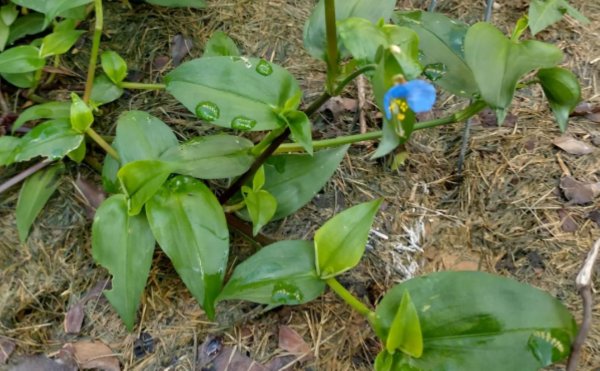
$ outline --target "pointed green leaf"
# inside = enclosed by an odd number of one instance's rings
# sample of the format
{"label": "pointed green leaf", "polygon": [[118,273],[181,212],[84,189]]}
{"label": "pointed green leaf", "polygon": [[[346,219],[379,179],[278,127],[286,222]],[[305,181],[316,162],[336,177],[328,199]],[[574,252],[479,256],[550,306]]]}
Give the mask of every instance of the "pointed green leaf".
{"label": "pointed green leaf", "polygon": [[477,370],[500,371],[510,370],[531,371],[537,370],[564,359],[569,353],[571,344],[577,334],[577,326],[572,316],[560,302],[545,292],[510,279],[481,272],[439,272],[406,281],[390,290],[377,307],[377,319],[375,329],[379,338],[387,342],[391,328],[399,308],[404,292],[409,292],[419,317],[423,338],[423,354],[419,359],[397,352],[394,356],[395,370],[410,366],[420,370]]}
{"label": "pointed green leaf", "polygon": [[[109,193],[121,193],[120,183],[117,176],[120,166],[119,162],[107,154],[104,160],[102,170],[102,184],[105,191]],[[114,146],[112,147],[119,152],[118,148]]]}
{"label": "pointed green leaf", "polygon": [[41,47],[40,52],[41,57],[44,58],[55,55],[60,55],[66,53],[75,43],[79,38],[85,31],[81,30],[69,30],[67,31],[62,31],[54,32],[44,37]]}
{"label": "pointed green leaf", "polygon": [[558,124],[562,132],[566,131],[568,123],[568,119],[570,114],[581,100],[581,89],[577,77],[570,71],[559,67],[544,69],[539,70],[537,75],[544,92]]}
{"label": "pointed green leaf", "polygon": [[248,213],[253,224],[253,235],[257,235],[261,228],[269,222],[275,214],[277,207],[277,200],[269,193],[263,190],[255,191],[248,188],[248,192],[244,194],[244,197]]}
{"label": "pointed green leaf", "polygon": [[90,98],[93,103],[97,106],[103,105],[114,101],[120,98],[123,94],[124,90],[116,85],[106,76],[106,75],[102,74],[95,77]]}
{"label": "pointed green leaf", "polygon": [[340,274],[356,266],[362,257],[371,227],[375,216],[381,204],[382,200],[381,199],[357,205],[341,212],[326,222],[315,234],[314,241],[316,256],[317,272],[322,279],[330,278]]}
{"label": "pointed green leaf", "polygon": [[136,215],[140,213],[145,204],[161,187],[174,169],[171,164],[156,160],[142,160],[131,162],[123,166],[117,173],[121,188],[128,198],[128,206],[130,215]]}
{"label": "pointed green leaf", "polygon": [[203,57],[226,56],[240,56],[240,53],[235,43],[228,35],[221,31],[215,31],[207,42],[204,49]]}
{"label": "pointed green leaf", "polygon": [[44,16],[38,13],[31,13],[26,15],[18,17],[15,21],[10,28],[10,32],[7,44],[12,44],[16,41],[24,37],[29,35],[33,35],[43,31],[48,27],[45,23]]}
{"label": "pointed green leaf", "polygon": [[253,185],[252,189],[253,191],[257,191],[261,190],[265,183],[265,173],[264,166],[261,166],[256,172],[253,178]]}
{"label": "pointed green leaf", "polygon": [[49,102],[31,106],[22,112],[12,126],[12,131],[13,133],[24,124],[29,121],[40,119],[69,119],[71,104],[68,102]]}
{"label": "pointed green leaf", "polygon": [[532,0],[530,4],[528,16],[529,20],[529,25],[532,35],[534,35],[562,19],[565,13],[567,13],[578,21],[584,24],[588,24],[589,20],[576,9],[569,5],[567,1],[563,0]]}
{"label": "pointed green leaf", "polygon": [[14,157],[15,155],[14,150],[21,144],[21,139],[17,137],[9,136],[0,136],[0,166],[5,166],[9,165],[14,162]]}
{"label": "pointed green leaf", "polygon": [[17,18],[19,14],[19,12],[17,9],[15,4],[9,4],[1,7],[0,8],[0,19],[5,25],[9,26],[14,23]]}
{"label": "pointed green leaf", "polygon": [[386,350],[391,353],[400,350],[410,356],[417,358],[421,357],[423,350],[423,339],[418,314],[409,294],[407,290],[403,294],[398,310],[391,324],[386,343]]}
{"label": "pointed green leaf", "polygon": [[308,154],[313,155],[312,132],[312,124],[308,117],[304,112],[298,111],[292,111],[285,114],[285,117],[291,132],[293,140],[304,148]]}
{"label": "pointed green leaf", "polygon": [[39,51],[36,47],[30,45],[20,46],[12,48],[0,53],[0,73],[17,74],[24,73],[38,70],[44,67],[46,61],[41,57],[39,55]]}
{"label": "pointed green leaf", "polygon": [[322,294],[325,288],[325,283],[318,276],[315,270],[315,261],[312,243],[305,241],[295,240],[297,241],[282,241],[266,246],[237,266],[217,300],[244,300],[272,306],[301,304],[309,302]]}
{"label": "pointed green leaf", "polygon": [[61,161],[49,167],[43,169],[26,179],[20,191],[16,209],[16,221],[20,241],[24,243],[28,236],[31,225],[60,183],[60,177],[65,169],[64,165]]}
{"label": "pointed green leaf", "polygon": [[101,62],[102,68],[106,74],[114,84],[118,85],[124,80],[127,75],[127,71],[128,67],[124,59],[117,53],[113,51],[104,51],[101,56]]}
{"label": "pointed green leaf", "polygon": [[162,249],[171,260],[175,269],[189,290],[203,308],[210,319],[214,318],[214,308],[215,300],[221,289],[229,251],[229,235],[224,213],[220,204],[209,188],[199,181],[190,177],[178,176],[168,181],[152,199],[147,203],[147,214],[153,233]]}
{"label": "pointed green leaf", "polygon": [[70,118],[71,124],[74,130],[80,133],[85,133],[90,127],[94,120],[94,117],[90,107],[75,93],[71,93],[71,97],[72,101],[70,108]]}
{"label": "pointed green leaf", "polygon": [[103,292],[123,321],[129,331],[133,330],[135,316],[150,270],[155,245],[155,241],[146,219],[145,215],[130,216],[127,211],[127,203],[124,195],[114,195],[103,202],[96,212],[92,228],[92,251],[95,261],[107,269],[112,276],[112,290]]}
{"label": "pointed green leaf", "polygon": [[55,17],[75,8],[91,3],[94,0],[54,0],[50,1],[46,0],[11,0],[12,2],[44,14],[46,15],[45,20],[45,25],[49,25]]}
{"label": "pointed green leaf", "polygon": [[184,63],[166,76],[167,90],[189,110],[205,121],[219,126],[241,130],[270,130],[284,126],[285,122],[275,113],[282,111],[288,101],[296,96],[300,91],[299,85],[290,73],[281,67],[261,59],[223,56],[224,57],[205,57]]}
{"label": "pointed green leaf", "polygon": [[10,27],[3,22],[1,18],[0,19],[0,51],[4,50],[8,40],[10,29]]}
{"label": "pointed green leaf", "polygon": [[36,126],[32,130],[22,137],[20,145],[15,150],[15,162],[19,162],[28,160],[38,156],[46,157],[51,160],[57,160],[62,158],[70,152],[78,148],[83,140],[83,135],[73,130],[69,122],[65,120],[51,120]]}
{"label": "pointed green leaf", "polygon": [[210,179],[229,178],[243,174],[250,167],[255,158],[250,154],[249,149],[253,148],[253,143],[245,138],[227,135],[214,135],[195,138],[176,147],[173,147],[163,153],[159,158],[163,161],[171,163],[175,172],[183,175],[187,175],[203,179]]}
{"label": "pointed green leaf", "polygon": [[206,4],[204,0],[146,0],[146,2],[150,4],[168,7],[189,7],[197,9],[201,9],[205,8]]}
{"label": "pointed green leaf", "polygon": [[24,73],[0,73],[3,79],[9,82],[10,84],[20,88],[30,88],[36,85],[35,76],[35,72],[28,72]]}
{"label": "pointed green leaf", "polygon": [[85,157],[87,149],[85,140],[82,140],[82,141],[78,148],[72,151],[67,154],[69,158],[79,164],[85,159]]}

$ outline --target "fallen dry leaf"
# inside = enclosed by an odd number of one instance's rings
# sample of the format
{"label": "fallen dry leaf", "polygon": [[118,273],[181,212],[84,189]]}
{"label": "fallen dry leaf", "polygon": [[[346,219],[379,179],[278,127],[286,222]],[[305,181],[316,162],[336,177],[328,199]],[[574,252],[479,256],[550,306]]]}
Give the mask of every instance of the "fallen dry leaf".
{"label": "fallen dry leaf", "polygon": [[600,194],[600,182],[596,183],[587,183],[581,182],[569,176],[561,178],[560,186],[566,199],[568,200],[569,204],[581,205],[593,202],[594,198]]}
{"label": "fallen dry leaf", "polygon": [[576,155],[583,155],[588,154],[594,151],[594,148],[584,142],[575,139],[567,135],[562,136],[557,138],[552,143],[564,151]]}
{"label": "fallen dry leaf", "polygon": [[600,123],[600,113],[592,113],[585,115],[585,118],[596,123]]}
{"label": "fallen dry leaf", "polygon": [[340,115],[346,112],[356,112],[358,106],[358,102],[356,99],[340,97],[333,97],[324,104],[319,111],[327,111],[331,112],[334,121],[337,121]]}
{"label": "fallen dry leaf", "polygon": [[162,70],[167,66],[170,61],[170,58],[167,56],[162,55],[155,58],[153,62],[153,68],[156,70]]}
{"label": "fallen dry leaf", "polygon": [[178,34],[173,37],[171,45],[171,55],[173,62],[173,66],[175,67],[181,64],[181,62],[190,52],[192,48],[193,44],[192,39],[185,37],[180,34]]}
{"label": "fallen dry leaf", "polygon": [[479,270],[479,264],[478,259],[468,256],[461,256],[455,255],[448,253],[444,253],[441,257],[441,261],[443,265],[446,270],[457,271],[475,271]]}
{"label": "fallen dry leaf", "polygon": [[113,354],[112,350],[105,344],[101,342],[85,341],[80,341],[75,343],[68,343],[63,346],[63,349],[72,352],[80,368],[85,369],[89,369],[94,368],[106,371],[120,371],[119,360]]}
{"label": "fallen dry leaf", "polygon": [[278,343],[278,347],[294,355],[304,359],[310,354],[311,348],[298,333],[294,330],[287,326],[284,325],[279,327]]}
{"label": "fallen dry leaf", "polygon": [[600,227],[600,209],[598,209],[591,211],[586,217],[594,222]]}
{"label": "fallen dry leaf", "polygon": [[[489,108],[486,108],[479,113],[478,117],[483,127],[498,128],[497,117],[495,111]],[[504,122],[499,127],[507,127],[511,128],[514,127],[517,121],[517,116],[508,111]]]}
{"label": "fallen dry leaf", "polygon": [[588,114],[593,113],[600,112],[600,105],[596,106],[595,106],[588,102],[582,102],[576,106],[571,114],[571,116],[584,116]]}
{"label": "fallen dry leaf", "polygon": [[26,356],[19,359],[15,365],[9,370],[14,371],[77,371],[77,365],[71,361],[66,361],[61,358],[54,360],[42,355],[37,355],[35,356]]}
{"label": "fallen dry leaf", "polygon": [[578,225],[571,215],[570,215],[566,209],[559,209],[558,211],[559,217],[561,220],[561,228],[564,232],[571,233],[577,231],[578,227]]}
{"label": "fallen dry leaf", "polygon": [[98,186],[94,184],[86,178],[81,177],[81,174],[78,174],[75,184],[77,190],[83,197],[90,207],[92,207],[94,210],[98,208],[102,202],[106,199],[106,193]]}
{"label": "fallen dry leaf", "polygon": [[70,307],[65,316],[64,322],[63,323],[65,332],[69,334],[78,334],[81,330],[84,318],[84,306],[81,301]]}
{"label": "fallen dry leaf", "polygon": [[11,339],[7,338],[0,337],[0,365],[5,364],[12,353],[15,349],[15,344]]}

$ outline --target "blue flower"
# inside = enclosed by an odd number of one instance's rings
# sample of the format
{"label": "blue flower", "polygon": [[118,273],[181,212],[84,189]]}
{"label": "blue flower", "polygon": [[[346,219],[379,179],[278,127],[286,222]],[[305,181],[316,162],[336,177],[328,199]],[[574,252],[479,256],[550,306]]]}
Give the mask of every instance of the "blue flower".
{"label": "blue flower", "polygon": [[434,86],[425,81],[416,79],[400,84],[394,86],[387,91],[384,97],[384,107],[387,119],[391,121],[392,115],[396,115],[397,119],[401,122],[405,117],[405,113],[409,108],[416,113],[426,112],[431,110],[436,100],[436,92]]}

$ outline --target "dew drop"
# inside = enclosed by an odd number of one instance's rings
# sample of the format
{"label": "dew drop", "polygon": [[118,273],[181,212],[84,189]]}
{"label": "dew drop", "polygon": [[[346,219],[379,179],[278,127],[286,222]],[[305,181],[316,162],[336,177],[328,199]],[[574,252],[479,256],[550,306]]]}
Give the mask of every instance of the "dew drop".
{"label": "dew drop", "polygon": [[436,81],[440,79],[446,74],[447,70],[447,68],[445,64],[441,63],[432,63],[434,64],[429,64],[424,67],[423,73],[426,77],[432,81]]}
{"label": "dew drop", "polygon": [[196,107],[195,112],[197,117],[209,122],[213,121],[219,118],[220,114],[220,110],[218,106],[214,103],[206,101],[199,103]]}
{"label": "dew drop", "polygon": [[273,73],[273,69],[271,65],[266,61],[262,59],[261,59],[257,65],[255,71],[261,75],[266,76],[272,75],[271,74]]}
{"label": "dew drop", "polygon": [[256,120],[243,116],[237,116],[232,120],[231,125],[232,128],[238,130],[246,131],[250,130],[255,127],[257,123]]}
{"label": "dew drop", "polygon": [[304,298],[302,292],[295,286],[286,282],[279,282],[274,285],[271,297],[272,301],[279,304],[290,305],[298,304],[302,302]]}

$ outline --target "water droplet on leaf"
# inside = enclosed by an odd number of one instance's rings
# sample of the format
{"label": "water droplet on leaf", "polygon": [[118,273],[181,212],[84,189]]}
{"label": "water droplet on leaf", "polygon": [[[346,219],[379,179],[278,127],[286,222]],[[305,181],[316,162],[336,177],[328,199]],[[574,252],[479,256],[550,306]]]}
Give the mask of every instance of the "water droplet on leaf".
{"label": "water droplet on leaf", "polygon": [[218,106],[214,103],[206,101],[199,103],[196,107],[195,112],[197,117],[209,122],[213,121],[219,118],[220,114],[220,110]]}
{"label": "water droplet on leaf", "polygon": [[255,127],[257,123],[256,120],[243,116],[237,116],[232,120],[231,125],[233,129],[246,131],[250,130]]}
{"label": "water droplet on leaf", "polygon": [[284,282],[279,282],[274,285],[271,298],[272,298],[273,302],[280,304],[289,305],[297,304],[301,303],[303,299],[303,295],[301,291],[295,286],[291,284]]}
{"label": "water droplet on leaf", "polygon": [[271,65],[266,61],[261,59],[257,65],[256,68],[256,72],[264,76],[268,76],[272,74],[273,73],[273,69]]}
{"label": "water droplet on leaf", "polygon": [[447,68],[445,64],[441,63],[432,63],[434,64],[429,64],[424,67],[423,73],[426,77],[432,81],[436,81],[443,77],[446,73],[447,72]]}

